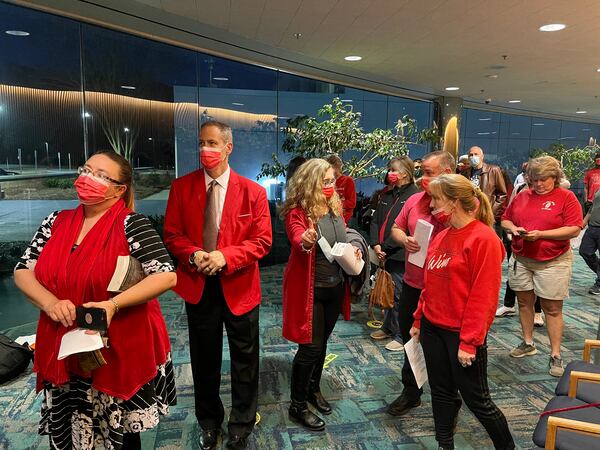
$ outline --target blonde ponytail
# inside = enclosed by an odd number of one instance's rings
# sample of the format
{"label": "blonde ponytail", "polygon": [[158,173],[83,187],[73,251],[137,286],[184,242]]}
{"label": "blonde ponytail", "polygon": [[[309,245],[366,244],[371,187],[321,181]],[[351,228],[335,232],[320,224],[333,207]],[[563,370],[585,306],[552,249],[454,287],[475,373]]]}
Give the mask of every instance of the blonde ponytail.
{"label": "blonde ponytail", "polygon": [[479,204],[476,210],[475,218],[486,224],[491,227],[494,225],[495,221],[492,208],[489,199],[480,189],[476,187],[474,190],[475,197]]}

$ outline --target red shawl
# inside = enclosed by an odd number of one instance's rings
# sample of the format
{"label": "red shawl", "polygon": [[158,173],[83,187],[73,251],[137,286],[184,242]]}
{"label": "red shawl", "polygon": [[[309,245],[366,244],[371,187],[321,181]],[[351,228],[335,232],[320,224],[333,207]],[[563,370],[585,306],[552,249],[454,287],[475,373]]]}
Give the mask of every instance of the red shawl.
{"label": "red shawl", "polygon": [[[62,337],[66,332],[75,327],[66,328],[59,322],[52,321],[44,312],[40,313],[37,332],[34,370],[37,374],[37,390],[42,389],[44,381],[59,385],[66,383],[74,375],[91,378],[94,388],[110,395],[127,400],[135,394],[138,389],[155,377],[158,365],[165,363],[170,344],[164,320],[157,299],[153,299],[147,303],[123,309],[114,316],[108,329],[109,347],[101,350],[107,364],[90,373],[82,372],[76,355],[59,361],[57,357]],[[83,303],[109,300],[111,294],[106,290],[115,268],[117,257],[130,254],[124,230],[124,220],[131,210],[127,209],[122,200],[105,212],[73,252],[72,249],[84,222],[83,206],[60,212],[53,225],[51,237],[44,247],[35,267],[36,279],[59,299],[70,299],[77,307]]]}

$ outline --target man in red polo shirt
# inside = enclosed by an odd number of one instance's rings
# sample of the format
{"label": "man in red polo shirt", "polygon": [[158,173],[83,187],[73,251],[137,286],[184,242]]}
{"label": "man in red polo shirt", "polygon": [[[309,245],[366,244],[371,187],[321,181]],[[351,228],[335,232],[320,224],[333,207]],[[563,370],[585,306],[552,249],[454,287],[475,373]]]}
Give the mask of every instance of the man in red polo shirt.
{"label": "man in red polo shirt", "polygon": [[[406,201],[392,228],[392,239],[399,243],[407,253],[414,253],[420,251],[420,246],[413,236],[418,219],[422,219],[434,226],[430,240],[445,227],[432,216],[430,207],[431,199],[428,190],[428,186],[431,180],[443,174],[451,174],[455,172],[455,161],[451,154],[444,151],[435,151],[424,156],[422,162],[423,175],[420,181],[424,191],[413,195]],[[424,269],[409,262],[407,257],[400,300],[399,325],[404,344],[410,340],[410,331],[414,320],[413,315],[417,308],[421,292],[424,287]],[[422,389],[418,388],[413,372],[407,357],[405,356],[402,371],[403,390],[399,397],[388,406],[388,413],[395,416],[402,416],[411,409],[420,405]]]}
{"label": "man in red polo shirt", "polygon": [[336,190],[342,202],[343,212],[343,216],[346,224],[348,225],[350,220],[353,215],[354,208],[356,207],[356,192],[355,183],[351,176],[343,175],[342,171],[343,163],[340,157],[336,155],[331,155],[326,159],[330,163],[334,170],[336,181]]}
{"label": "man in red polo shirt", "polygon": [[585,210],[586,215],[592,205],[593,200],[596,192],[600,187],[600,151],[595,156],[595,166],[585,172],[583,183],[584,181],[584,188]]}

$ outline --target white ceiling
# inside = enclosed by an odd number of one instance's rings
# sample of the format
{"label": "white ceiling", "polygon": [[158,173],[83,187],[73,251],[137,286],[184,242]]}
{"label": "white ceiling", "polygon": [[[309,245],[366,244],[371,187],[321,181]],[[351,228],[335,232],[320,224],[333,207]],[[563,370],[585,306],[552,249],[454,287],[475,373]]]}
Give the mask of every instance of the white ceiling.
{"label": "white ceiling", "polygon": [[[341,73],[377,80],[393,81],[396,85],[412,87],[435,94],[460,96],[470,101],[481,101],[491,97],[493,105],[508,106],[507,100],[518,99],[522,101],[517,108],[571,115],[580,119],[600,119],[600,52],[600,0],[275,0],[138,0],[137,2],[199,23],[196,32],[209,36],[213,33],[261,51],[281,55],[298,62],[317,63]],[[565,23],[566,30],[551,33],[537,31],[540,26],[549,23]],[[346,55],[360,55],[364,60],[352,63],[343,60]],[[443,89],[448,86],[459,86],[460,90],[450,94]],[[578,109],[586,110],[589,114],[574,114]],[[293,36],[302,33],[300,40]],[[485,77],[497,74],[497,78]]]}

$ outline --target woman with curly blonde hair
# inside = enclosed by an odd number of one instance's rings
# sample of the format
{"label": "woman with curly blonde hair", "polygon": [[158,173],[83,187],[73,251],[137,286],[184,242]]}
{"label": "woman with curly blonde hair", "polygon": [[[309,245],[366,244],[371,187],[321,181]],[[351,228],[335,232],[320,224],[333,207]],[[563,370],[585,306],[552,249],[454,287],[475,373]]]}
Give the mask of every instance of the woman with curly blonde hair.
{"label": "woman with curly blonde hair", "polygon": [[281,212],[291,246],[291,254],[283,277],[283,337],[300,345],[292,365],[290,418],[310,430],[319,431],[326,425],[321,418],[309,410],[307,403],[311,404],[322,414],[331,414],[331,406],[323,397],[320,391],[320,382],[328,339],[333,330],[339,314],[343,310],[344,318],[349,319],[350,305],[350,293],[341,268],[335,261],[329,261],[326,255],[328,246],[333,247],[336,242],[347,242],[347,238],[340,199],[335,191],[335,180],[333,168],[327,161],[320,159],[311,159],[300,166],[289,182],[284,203]]}

